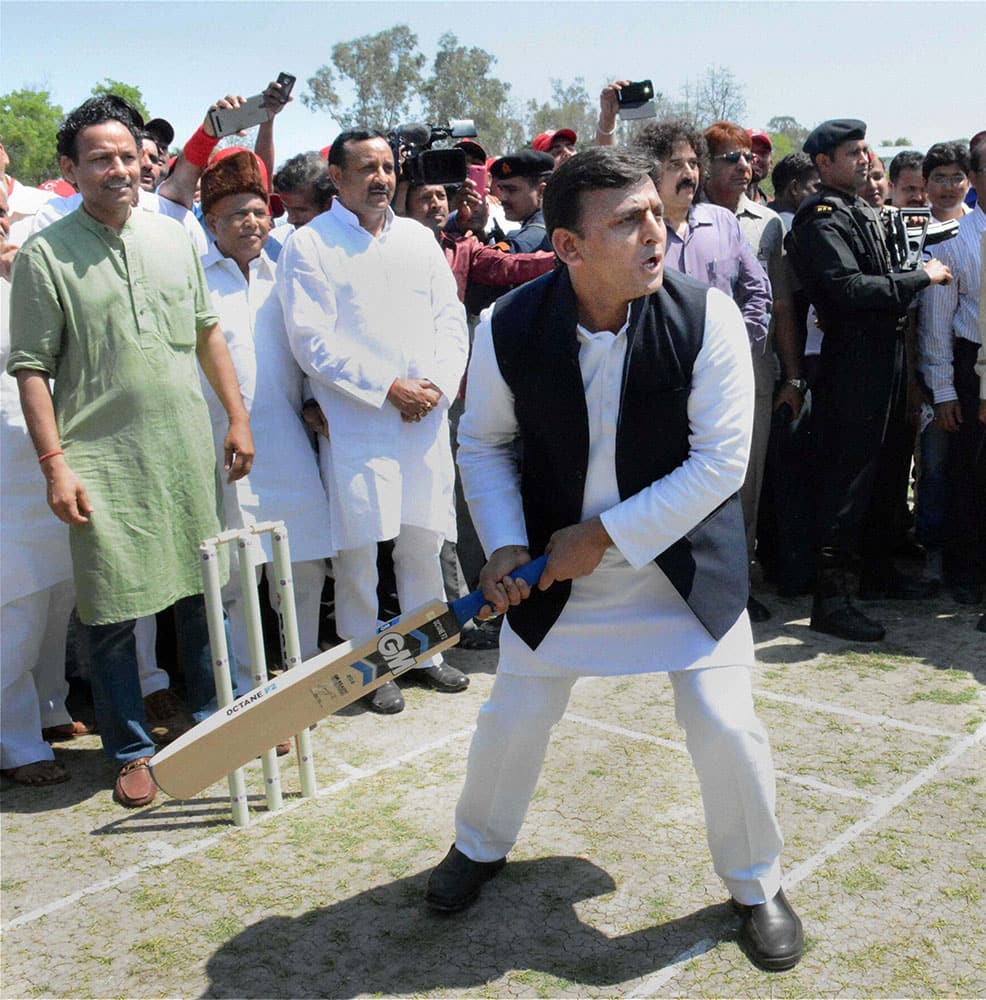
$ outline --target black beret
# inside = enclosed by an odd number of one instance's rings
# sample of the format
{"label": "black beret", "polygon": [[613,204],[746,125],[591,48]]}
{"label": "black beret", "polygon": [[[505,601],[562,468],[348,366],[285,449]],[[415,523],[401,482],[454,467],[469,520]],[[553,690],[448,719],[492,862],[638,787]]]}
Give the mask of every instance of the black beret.
{"label": "black beret", "polygon": [[860,120],[851,119],[828,120],[817,126],[806,138],[803,147],[805,153],[813,157],[820,153],[825,153],[842,143],[848,141],[865,139],[866,133],[866,123]]}
{"label": "black beret", "polygon": [[525,149],[516,153],[501,157],[492,164],[490,171],[495,180],[501,180],[514,177],[534,177],[549,173],[555,168],[554,159],[548,153],[536,151],[531,149]]}

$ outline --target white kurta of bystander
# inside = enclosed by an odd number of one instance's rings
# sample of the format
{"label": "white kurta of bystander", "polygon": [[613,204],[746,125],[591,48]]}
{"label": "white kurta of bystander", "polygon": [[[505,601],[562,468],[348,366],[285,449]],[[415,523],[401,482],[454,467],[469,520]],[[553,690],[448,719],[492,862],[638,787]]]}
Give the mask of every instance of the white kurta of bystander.
{"label": "white kurta of bystander", "polygon": [[[233,361],[243,401],[249,413],[257,453],[249,475],[231,484],[222,482],[226,528],[246,527],[259,520],[283,520],[287,525],[293,561],[311,560],[332,555],[328,505],[319,475],[317,459],[301,417],[303,373],[290,351],[275,280],[275,264],[263,253],[251,262],[249,284],[234,260],[223,256],[214,243],[203,263],[210,294]],[[210,413],[217,458],[221,461],[228,422],[222,406],[203,374],[202,388]],[[264,535],[265,561],[271,561],[270,540]]]}
{"label": "white kurta of bystander", "polygon": [[[448,407],[456,395],[467,356],[467,333],[463,307],[457,298],[454,278],[431,232],[416,222],[389,214],[383,233],[375,237],[361,227],[357,218],[336,199],[331,209],[291,235],[278,261],[278,282],[292,351],[307,375],[328,423],[330,442],[321,452],[322,471],[329,497],[333,548],[352,549],[397,536],[402,524],[424,528],[455,540],[453,495],[454,477],[447,417]],[[406,423],[386,398],[394,379],[429,379],[444,393],[440,405],[418,423]]]}

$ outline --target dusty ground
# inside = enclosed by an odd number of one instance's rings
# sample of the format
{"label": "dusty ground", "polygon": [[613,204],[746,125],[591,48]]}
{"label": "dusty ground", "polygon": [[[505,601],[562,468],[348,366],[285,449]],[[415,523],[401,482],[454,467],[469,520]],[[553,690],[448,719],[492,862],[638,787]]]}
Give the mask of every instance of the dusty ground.
{"label": "dusty ground", "polygon": [[806,923],[807,953],[796,971],[770,976],[751,967],[734,943],[738,927],[708,860],[698,789],[675,722],[666,678],[582,681],[557,732],[531,814],[510,864],[473,909],[456,918],[436,918],[421,905],[428,872],[447,850],[472,725],[492,679],[496,655],[453,651],[451,657],[473,680],[468,693],[449,697],[411,686],[404,715],[386,719],[355,709],[320,724],[314,735],[320,794],[301,799],[294,764],[283,768],[286,808],[270,815],[264,805],[259,764],[248,769],[254,822],[246,829],[232,828],[222,783],[192,802],[162,800],[143,810],[125,811],[110,802],[111,769],[91,736],[56,751],[74,775],[69,783],[40,791],[5,784],[2,795],[2,996],[7,997],[350,997],[355,996],[578,997],[984,997],[986,987],[986,635],[973,629],[979,613],[942,599],[917,606],[886,601],[872,609],[888,626],[888,640],[866,648],[809,632],[807,599],[784,601],[762,592],[775,617],[754,629],[758,640],[757,701],[775,750],[788,894]]}

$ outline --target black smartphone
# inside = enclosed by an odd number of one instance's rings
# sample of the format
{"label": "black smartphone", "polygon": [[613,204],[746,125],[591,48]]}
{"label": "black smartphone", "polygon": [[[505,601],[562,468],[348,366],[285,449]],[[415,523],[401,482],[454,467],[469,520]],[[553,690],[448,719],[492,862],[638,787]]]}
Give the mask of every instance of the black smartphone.
{"label": "black smartphone", "polygon": [[297,77],[284,72],[278,74],[276,81],[280,86],[283,94],[286,99],[289,96]]}
{"label": "black smartphone", "polygon": [[653,84],[649,79],[628,84],[617,93],[620,117],[629,120],[656,117],[656,108],[653,100],[654,94]]}

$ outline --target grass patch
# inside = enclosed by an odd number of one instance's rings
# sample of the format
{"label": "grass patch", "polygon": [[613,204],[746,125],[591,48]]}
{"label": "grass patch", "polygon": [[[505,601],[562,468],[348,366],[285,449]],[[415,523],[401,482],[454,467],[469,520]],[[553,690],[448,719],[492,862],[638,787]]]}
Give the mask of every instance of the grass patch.
{"label": "grass patch", "polygon": [[511,976],[512,982],[520,984],[524,986],[523,996],[533,996],[547,998],[560,996],[565,990],[569,990],[573,987],[572,981],[534,970],[523,970],[515,973]]}
{"label": "grass patch", "polygon": [[878,891],[884,888],[887,883],[885,878],[866,866],[860,866],[847,872],[839,881],[849,893],[872,891]]}
{"label": "grass patch", "polygon": [[238,918],[231,916],[226,916],[220,918],[204,931],[204,937],[213,944],[223,944],[237,935],[244,929],[244,925]]}
{"label": "grass patch", "polygon": [[953,705],[967,704],[976,700],[978,696],[977,691],[971,687],[959,691],[936,688],[929,691],[915,693],[908,699],[908,703],[929,702],[938,704]]}

